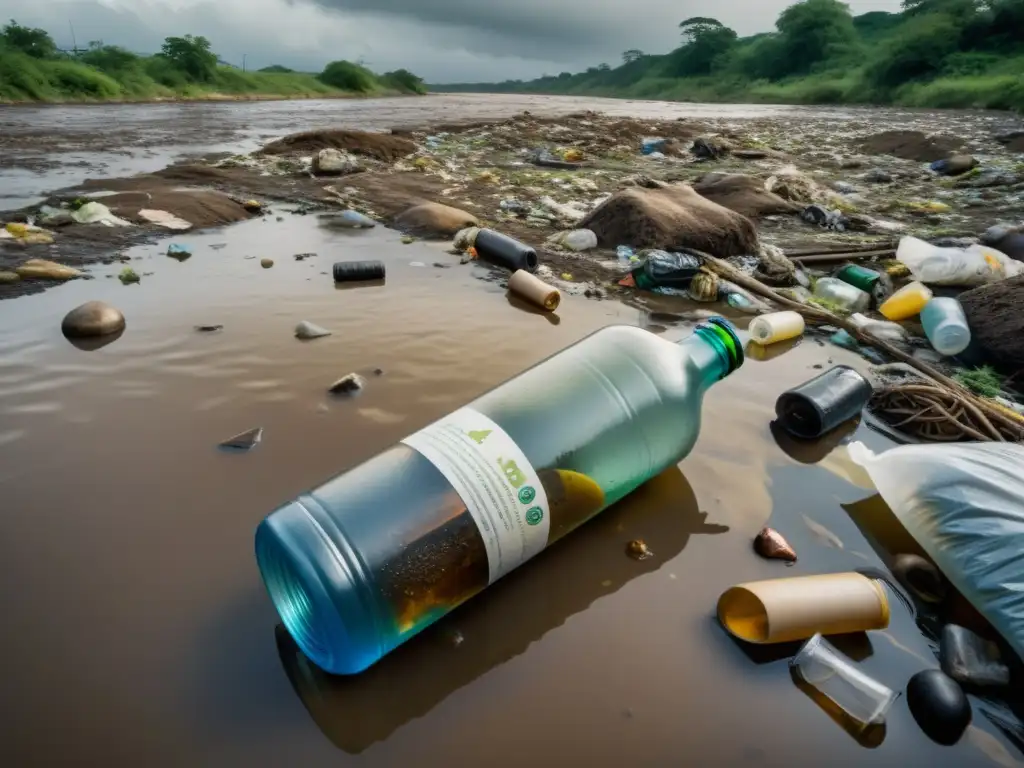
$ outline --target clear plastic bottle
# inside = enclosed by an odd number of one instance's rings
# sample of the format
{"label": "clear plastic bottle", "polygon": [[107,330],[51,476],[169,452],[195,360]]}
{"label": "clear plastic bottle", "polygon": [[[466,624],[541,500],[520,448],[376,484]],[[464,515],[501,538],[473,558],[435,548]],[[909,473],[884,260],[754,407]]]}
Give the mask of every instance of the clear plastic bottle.
{"label": "clear plastic bottle", "polygon": [[698,437],[704,392],[743,363],[742,349],[732,326],[715,317],[678,344],[632,326],[613,326],[600,330],[524,372],[376,456],[277,509],[260,524],[256,534],[256,558],[266,586],[286,628],[304,653],[321,668],[336,674],[356,674],[561,537],[689,454]]}
{"label": "clear plastic bottle", "polygon": [[958,355],[970,345],[971,333],[963,310],[956,298],[937,297],[930,300],[921,311],[921,321],[927,337],[936,351],[948,356]]}
{"label": "clear plastic bottle", "polygon": [[766,345],[795,338],[803,334],[805,327],[804,317],[795,311],[785,311],[761,315],[751,322],[749,329],[751,339],[760,345]]}
{"label": "clear plastic bottle", "polygon": [[830,277],[825,277],[817,280],[814,287],[814,295],[834,303],[851,312],[862,312],[868,309],[871,303],[871,296],[862,290],[839,279]]}
{"label": "clear plastic bottle", "polygon": [[925,304],[932,300],[932,290],[927,285],[916,281],[905,285],[894,294],[877,310],[891,320],[907,320],[915,315],[919,315]]}

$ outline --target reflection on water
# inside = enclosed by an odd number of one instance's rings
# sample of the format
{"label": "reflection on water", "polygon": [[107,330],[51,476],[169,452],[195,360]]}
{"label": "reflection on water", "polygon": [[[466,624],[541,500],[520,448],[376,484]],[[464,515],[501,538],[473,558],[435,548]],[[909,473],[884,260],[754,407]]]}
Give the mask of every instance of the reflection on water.
{"label": "reflection on water", "polygon": [[[322,672],[304,657],[282,626],[275,631],[279,653],[289,679],[319,728],[338,748],[358,754],[411,719],[426,714],[451,693],[526,650],[529,645],[599,599],[615,593],[633,579],[651,573],[683,551],[693,536],[725,533],[729,528],[706,523],[706,513],[700,513],[692,487],[676,467],[651,480],[630,498],[614,506],[501,581],[362,674],[350,677],[335,677]],[[624,543],[643,536],[657,556],[642,562],[625,556]]]}
{"label": "reflection on water", "polygon": [[[813,376],[823,350],[803,343],[772,359],[751,362],[707,393],[699,444],[676,472],[669,472],[474,598],[431,631],[352,680],[326,679],[270,635],[278,619],[261,588],[251,546],[255,526],[273,508],[385,448],[532,364],[605,325],[657,321],[667,339],[683,338],[694,306],[665,296],[642,308],[566,295],[557,322],[513,304],[483,264],[461,264],[438,243],[401,244],[399,234],[379,228],[350,237],[323,230],[303,217],[287,216],[179,238],[194,252],[184,264],[165,257],[166,244],[135,247],[128,254],[144,281],[127,289],[114,278],[121,264],[39,295],[0,302],[0,610],[10,631],[1,633],[0,765],[217,765],[388,766],[416,762],[459,765],[800,765],[821,754],[837,765],[861,765],[866,753],[792,686],[786,652],[759,659],[733,642],[713,618],[718,598],[729,586],[753,580],[887,566],[879,534],[842,509],[872,495],[845,479],[843,438],[797,449],[773,438],[774,402],[781,392]],[[973,738],[943,750],[922,735],[904,705],[896,704],[871,764],[939,768],[998,763],[1015,749],[1011,729],[977,716]],[[872,634],[864,671],[896,690],[936,657],[912,613],[894,608],[890,630]],[[107,301],[123,311],[128,327],[116,342],[88,352],[70,345],[59,330],[66,310],[92,299]],[[329,268],[340,259],[380,259],[388,265],[386,285],[336,291]],[[792,568],[754,556],[750,541],[766,523],[783,533],[801,558]],[[233,456],[215,449],[224,439],[259,425],[265,434],[253,451]],[[368,381],[357,399],[331,398],[326,387],[352,371]],[[330,329],[333,335],[305,345],[294,340],[294,327],[304,319]],[[631,538],[646,541],[656,557],[638,562],[624,554]],[[832,549],[803,522],[806,516],[844,543]],[[888,442],[861,426],[854,435],[878,451]],[[863,363],[841,350],[828,350],[837,362]],[[412,261],[452,264],[450,269],[409,267]],[[1014,709],[1006,708],[998,722],[1014,722]],[[262,257],[275,258],[274,270],[260,269]],[[222,325],[217,333],[198,332],[198,325]]]}

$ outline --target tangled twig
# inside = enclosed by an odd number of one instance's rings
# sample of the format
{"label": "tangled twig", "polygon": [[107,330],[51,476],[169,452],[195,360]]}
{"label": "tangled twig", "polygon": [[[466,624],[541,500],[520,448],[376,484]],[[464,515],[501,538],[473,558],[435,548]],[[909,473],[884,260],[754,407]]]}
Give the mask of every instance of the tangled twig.
{"label": "tangled twig", "polygon": [[911,435],[928,440],[945,442],[964,441],[1019,441],[1024,439],[1024,421],[1014,428],[1001,424],[997,427],[985,414],[968,399],[953,391],[938,385],[926,383],[916,383],[888,387],[875,393],[871,402],[871,409],[892,427]]}

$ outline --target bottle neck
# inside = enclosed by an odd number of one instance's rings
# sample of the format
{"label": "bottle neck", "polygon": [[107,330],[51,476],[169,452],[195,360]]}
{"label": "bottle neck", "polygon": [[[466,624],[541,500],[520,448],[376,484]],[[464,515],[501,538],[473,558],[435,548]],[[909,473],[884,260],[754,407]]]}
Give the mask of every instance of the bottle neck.
{"label": "bottle neck", "polygon": [[692,335],[679,342],[691,364],[700,372],[701,385],[704,389],[723,379],[743,364],[743,355],[739,340],[729,323],[720,318],[714,318],[707,323],[703,323],[697,327]]}

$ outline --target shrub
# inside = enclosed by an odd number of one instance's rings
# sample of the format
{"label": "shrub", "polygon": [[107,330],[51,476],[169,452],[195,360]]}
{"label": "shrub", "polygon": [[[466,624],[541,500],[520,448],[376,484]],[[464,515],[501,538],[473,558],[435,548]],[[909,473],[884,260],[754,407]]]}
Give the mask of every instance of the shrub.
{"label": "shrub", "polygon": [[318,78],[326,84],[339,89],[361,93],[367,92],[373,89],[376,83],[374,75],[364,67],[344,60],[329,63]]}

